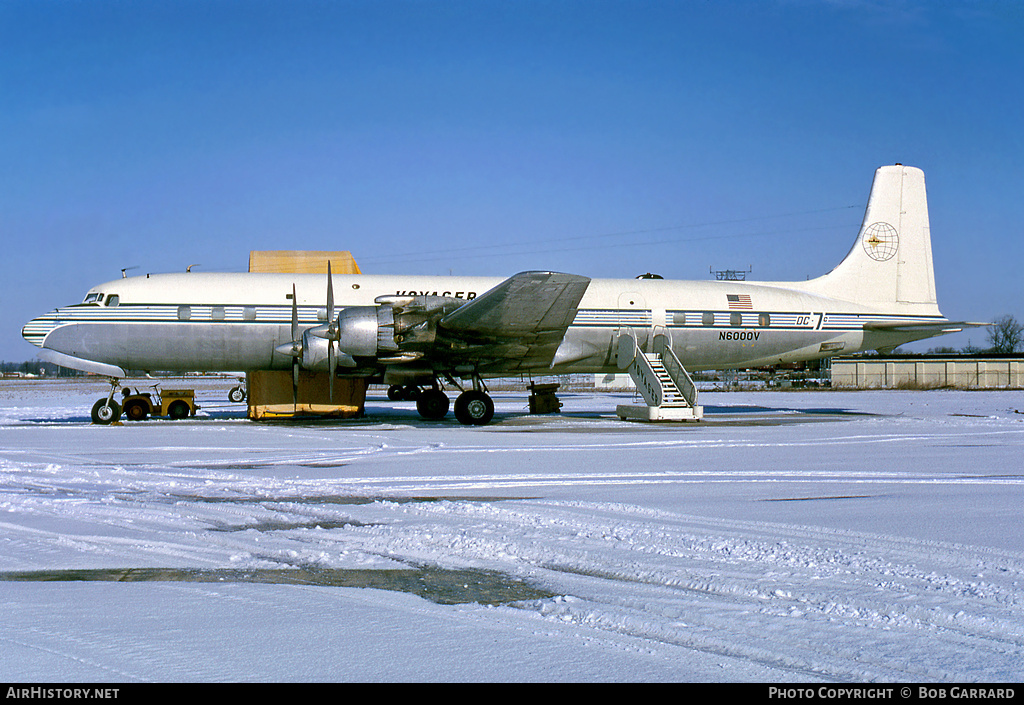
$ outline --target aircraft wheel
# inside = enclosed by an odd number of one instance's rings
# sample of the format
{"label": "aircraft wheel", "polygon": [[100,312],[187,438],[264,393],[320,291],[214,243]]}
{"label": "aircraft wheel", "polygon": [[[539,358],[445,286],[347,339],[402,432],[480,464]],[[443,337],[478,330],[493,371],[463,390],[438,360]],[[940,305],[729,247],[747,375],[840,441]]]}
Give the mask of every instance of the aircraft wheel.
{"label": "aircraft wheel", "polygon": [[140,421],[145,420],[148,415],[150,410],[147,403],[139,399],[135,399],[127,402],[123,408],[123,410],[127,418],[132,421]]}
{"label": "aircraft wheel", "polygon": [[417,410],[422,417],[429,420],[439,420],[445,417],[449,409],[450,404],[448,396],[441,389],[429,389],[422,392],[416,402]]}
{"label": "aircraft wheel", "polygon": [[244,401],[246,397],[246,393],[244,388],[240,386],[236,386],[230,390],[228,396],[230,402],[239,403]]}
{"label": "aircraft wheel", "polygon": [[171,419],[178,420],[183,419],[188,417],[190,413],[189,405],[183,401],[179,400],[171,403],[168,407],[168,415]]}
{"label": "aircraft wheel", "polygon": [[118,420],[121,414],[121,408],[116,401],[110,400],[109,405],[106,398],[101,398],[94,404],[91,414],[92,422],[95,424],[108,425]]}
{"label": "aircraft wheel", "polygon": [[494,406],[492,399],[486,393],[476,390],[471,390],[463,393],[456,399],[454,409],[455,416],[461,423],[469,425],[485,425],[493,418]]}
{"label": "aircraft wheel", "polygon": [[405,399],[403,387],[399,385],[392,385],[388,387],[387,393],[388,399],[392,401],[401,401]]}
{"label": "aircraft wheel", "polygon": [[418,400],[422,393],[419,387],[415,385],[411,384],[403,388],[404,399],[409,400]]}

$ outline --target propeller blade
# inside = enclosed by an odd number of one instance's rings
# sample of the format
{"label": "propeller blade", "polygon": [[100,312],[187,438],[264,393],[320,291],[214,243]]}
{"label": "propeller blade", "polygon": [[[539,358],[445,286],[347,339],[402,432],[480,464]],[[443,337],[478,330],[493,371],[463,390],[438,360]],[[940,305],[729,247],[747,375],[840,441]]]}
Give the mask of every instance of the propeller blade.
{"label": "propeller blade", "polygon": [[298,310],[297,303],[297,295],[295,283],[293,282],[292,300],[291,323],[290,331],[292,340],[291,346],[292,362],[292,379],[293,407],[297,408],[298,390],[301,363],[302,347],[299,336]]}
{"label": "propeller blade", "polygon": [[333,402],[333,390],[338,360],[334,350],[334,346],[333,341],[329,341],[328,346],[329,378],[329,399],[332,404]]}
{"label": "propeller blade", "polygon": [[330,260],[328,260],[327,267],[327,316],[328,324],[331,328],[332,336],[334,333],[334,329],[335,325],[334,320],[334,306],[333,283]]}
{"label": "propeller blade", "polygon": [[294,341],[298,339],[298,312],[297,305],[296,288],[293,281],[292,305],[291,320],[291,339]]}

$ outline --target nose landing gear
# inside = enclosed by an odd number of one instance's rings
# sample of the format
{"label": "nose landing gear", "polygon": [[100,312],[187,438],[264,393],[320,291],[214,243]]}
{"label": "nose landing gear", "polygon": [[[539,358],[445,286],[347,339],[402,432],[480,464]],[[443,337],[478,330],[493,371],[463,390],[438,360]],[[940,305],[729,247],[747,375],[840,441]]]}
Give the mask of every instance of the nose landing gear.
{"label": "nose landing gear", "polygon": [[119,379],[110,379],[111,388],[109,394],[104,398],[100,398],[93,406],[91,412],[91,419],[94,424],[108,425],[117,422],[120,418],[122,410],[120,405],[114,399],[114,395],[119,385]]}
{"label": "nose landing gear", "polygon": [[101,398],[93,405],[91,413],[91,419],[94,424],[108,425],[119,420],[121,416],[122,410],[119,404],[111,398]]}

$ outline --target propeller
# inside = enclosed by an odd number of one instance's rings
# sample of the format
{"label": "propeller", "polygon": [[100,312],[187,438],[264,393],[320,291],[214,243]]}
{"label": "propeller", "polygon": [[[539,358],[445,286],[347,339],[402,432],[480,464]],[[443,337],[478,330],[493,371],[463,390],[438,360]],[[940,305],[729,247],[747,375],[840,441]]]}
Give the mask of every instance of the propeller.
{"label": "propeller", "polygon": [[330,261],[327,263],[327,323],[308,330],[307,333],[318,338],[327,340],[327,347],[329,374],[329,391],[330,399],[333,403],[333,394],[334,380],[338,365],[338,350],[336,350],[335,343],[340,340],[340,329],[335,316],[335,312],[332,271]]}
{"label": "propeller", "polygon": [[[347,364],[352,363],[351,356],[341,352],[335,345],[340,339],[340,327],[335,315],[333,279],[330,261],[327,263],[327,323],[307,330],[307,334],[327,341],[327,351],[329,374],[329,395],[332,403],[335,377],[339,363],[339,356],[344,355]],[[291,332],[291,342],[276,348],[281,355],[289,355],[293,358],[292,371],[293,404],[297,405],[299,379],[305,343],[304,334],[300,336],[296,287],[293,281],[292,293]]]}

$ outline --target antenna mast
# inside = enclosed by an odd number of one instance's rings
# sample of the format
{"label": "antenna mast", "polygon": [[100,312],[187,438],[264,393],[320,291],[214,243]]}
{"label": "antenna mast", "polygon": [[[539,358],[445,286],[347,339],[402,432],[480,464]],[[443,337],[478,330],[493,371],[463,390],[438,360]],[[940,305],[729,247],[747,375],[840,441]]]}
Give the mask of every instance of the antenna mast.
{"label": "antenna mast", "polygon": [[709,268],[710,273],[715,274],[716,280],[723,281],[745,281],[748,273],[752,272],[752,265],[750,265],[747,270],[714,270],[713,268]]}

